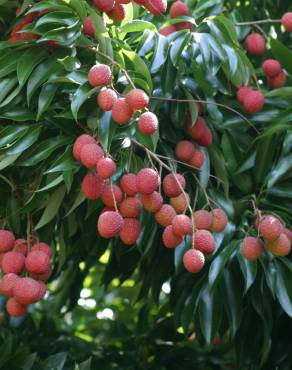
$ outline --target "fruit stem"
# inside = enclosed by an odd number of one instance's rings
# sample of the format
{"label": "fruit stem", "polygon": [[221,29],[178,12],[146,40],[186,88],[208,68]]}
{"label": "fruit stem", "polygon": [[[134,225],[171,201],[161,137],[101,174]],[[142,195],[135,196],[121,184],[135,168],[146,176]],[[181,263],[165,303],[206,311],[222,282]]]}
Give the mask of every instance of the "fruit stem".
{"label": "fruit stem", "polygon": [[114,204],[115,211],[118,213],[119,211],[119,209],[118,209],[116,201],[115,196],[112,185],[112,180],[110,180],[111,193],[112,193]]}

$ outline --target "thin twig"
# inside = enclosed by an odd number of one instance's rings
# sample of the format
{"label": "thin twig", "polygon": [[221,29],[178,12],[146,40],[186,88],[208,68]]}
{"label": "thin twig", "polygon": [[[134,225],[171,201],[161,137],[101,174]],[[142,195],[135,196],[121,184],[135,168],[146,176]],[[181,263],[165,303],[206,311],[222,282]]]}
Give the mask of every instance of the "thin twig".
{"label": "thin twig", "polygon": [[280,23],[281,23],[281,19],[268,19],[270,18],[266,19],[255,21],[239,22],[235,23],[235,26],[250,26],[262,24]]}

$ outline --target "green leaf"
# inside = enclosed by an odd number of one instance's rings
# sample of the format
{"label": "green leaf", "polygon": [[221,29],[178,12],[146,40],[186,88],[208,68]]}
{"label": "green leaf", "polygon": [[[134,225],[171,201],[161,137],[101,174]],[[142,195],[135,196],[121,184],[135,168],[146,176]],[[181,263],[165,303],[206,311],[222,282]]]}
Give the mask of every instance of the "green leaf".
{"label": "green leaf", "polygon": [[79,110],[84,102],[99,90],[99,87],[93,88],[86,82],[86,83],[82,85],[78,88],[73,96],[71,104],[71,109],[73,116],[76,121],[78,120],[78,114]]}
{"label": "green leaf", "polygon": [[49,107],[52,102],[58,88],[58,86],[54,84],[47,84],[43,86],[40,93],[38,103],[38,107],[37,120],[39,120],[42,115]]}
{"label": "green leaf", "polygon": [[283,43],[276,39],[271,39],[271,41],[270,41],[272,53],[274,56],[282,65],[287,71],[290,74],[292,74],[292,54],[291,50],[282,44]]}
{"label": "green leaf", "polygon": [[154,24],[147,21],[141,20],[134,20],[130,22],[129,22],[121,27],[119,29],[120,34],[121,33],[138,32],[143,31],[147,29],[152,31],[157,32],[157,30]]}
{"label": "green leaf", "polygon": [[244,277],[245,283],[245,289],[244,293],[246,293],[255,281],[257,273],[257,261],[249,261],[242,256],[241,250],[238,250],[237,256],[240,266],[242,272]]}
{"label": "green leaf", "polygon": [[290,278],[291,273],[286,267],[286,266],[275,260],[275,266],[277,271],[276,276],[276,295],[280,304],[285,312],[291,317],[292,317],[292,289],[291,276]]}
{"label": "green leaf", "polygon": [[62,352],[52,355],[45,360],[42,365],[42,369],[45,370],[63,370],[68,354],[65,352]]}
{"label": "green leaf", "polygon": [[19,61],[17,65],[17,76],[20,86],[23,86],[29,77],[35,67],[45,58],[47,54],[46,53],[43,49],[28,49],[22,56]]}

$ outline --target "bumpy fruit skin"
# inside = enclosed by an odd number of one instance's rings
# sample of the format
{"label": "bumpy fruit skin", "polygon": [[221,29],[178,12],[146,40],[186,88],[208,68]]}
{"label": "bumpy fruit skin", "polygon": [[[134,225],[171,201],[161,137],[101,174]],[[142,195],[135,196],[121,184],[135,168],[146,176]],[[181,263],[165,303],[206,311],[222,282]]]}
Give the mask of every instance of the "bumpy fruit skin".
{"label": "bumpy fruit skin", "polygon": [[113,90],[108,88],[100,91],[99,95],[98,93],[97,102],[98,106],[104,111],[110,111],[113,107],[114,103],[116,102],[118,98],[116,92]]}
{"label": "bumpy fruit skin", "polygon": [[25,262],[25,258],[23,254],[19,252],[12,251],[8,251],[10,252],[5,253],[3,257],[1,265],[2,271],[6,274],[10,273],[19,274],[21,273],[24,267]]}
{"label": "bumpy fruit skin", "polygon": [[5,252],[7,252],[13,249],[14,244],[15,240],[13,233],[7,230],[0,230],[0,253]]}
{"label": "bumpy fruit skin", "polygon": [[101,11],[104,12],[108,12],[114,7],[115,1],[116,0],[93,0],[93,2],[96,8]]}
{"label": "bumpy fruit skin", "polygon": [[104,153],[102,149],[99,145],[95,144],[87,144],[82,147],[80,155],[80,159],[82,164],[87,168],[91,168],[95,167],[98,161],[103,157]]}
{"label": "bumpy fruit skin", "polygon": [[248,260],[253,261],[260,257],[264,252],[264,245],[261,239],[254,237],[248,236],[243,239],[243,240],[241,249],[243,257],[247,259]]}
{"label": "bumpy fruit skin", "polygon": [[216,248],[216,244],[214,239],[212,235],[209,231],[205,230],[197,230],[194,235],[194,242],[195,248],[202,252],[203,254],[208,255],[212,254]]}
{"label": "bumpy fruit skin", "polygon": [[195,152],[191,159],[189,160],[189,164],[194,167],[199,169],[200,168],[201,168],[204,163],[205,159],[204,151],[203,153],[200,149],[195,149]]}
{"label": "bumpy fruit skin", "polygon": [[186,252],[183,257],[183,263],[186,269],[187,270],[192,273],[196,273],[200,271],[201,271],[204,266],[205,262],[205,258],[203,254],[203,253],[198,250],[194,249],[191,249]]}
{"label": "bumpy fruit skin", "polygon": [[174,209],[171,205],[165,204],[164,204],[159,211],[155,213],[155,218],[157,222],[161,225],[165,227],[169,225],[171,225],[173,220],[176,215],[176,213]]}
{"label": "bumpy fruit skin", "polygon": [[81,151],[84,145],[91,144],[96,144],[96,142],[94,138],[89,135],[85,134],[83,134],[77,138],[73,146],[73,151],[72,153],[74,158],[78,161],[80,161],[80,157]]}
{"label": "bumpy fruit skin", "polygon": [[169,197],[175,197],[179,196],[182,192],[182,189],[184,189],[186,185],[185,177],[180,174],[176,173],[172,173],[167,175],[166,175],[163,180],[163,190],[165,194]]}
{"label": "bumpy fruit skin", "polygon": [[83,26],[83,33],[88,36],[93,37],[95,36],[95,33],[93,24],[90,16],[87,16],[84,21]]}
{"label": "bumpy fruit skin", "polygon": [[162,35],[167,36],[175,32],[176,32],[176,30],[175,26],[171,25],[167,26],[166,26],[160,29],[159,32]]}
{"label": "bumpy fruit skin", "polygon": [[159,187],[160,183],[160,178],[158,172],[150,168],[142,168],[137,174],[136,181],[137,187],[137,191],[142,194],[150,194],[152,193]]}
{"label": "bumpy fruit skin", "polygon": [[117,212],[111,211],[106,211],[99,216],[97,226],[99,234],[104,238],[111,238],[119,234],[122,229],[124,224],[124,220],[122,216]]}
{"label": "bumpy fruit skin", "polygon": [[50,259],[53,255],[53,251],[51,247],[46,243],[42,242],[39,242],[34,244],[31,249],[31,253],[33,251],[41,251],[46,254],[47,254]]}
{"label": "bumpy fruit skin", "polygon": [[110,158],[106,157],[108,158],[102,158],[97,162],[96,167],[96,171],[99,178],[103,180],[108,179],[116,172],[116,165],[114,161]]}
{"label": "bumpy fruit skin", "polygon": [[287,78],[286,80],[286,75],[284,71],[281,71],[277,76],[273,77],[268,77],[267,80],[269,85],[273,88],[278,88],[282,87],[286,84]]}
{"label": "bumpy fruit skin", "polygon": [[114,207],[116,202],[116,204],[122,203],[121,202],[123,198],[123,194],[119,186],[117,185],[106,185],[104,190],[101,196],[101,199],[106,206],[110,207]]}
{"label": "bumpy fruit skin", "polygon": [[27,240],[23,239],[16,239],[14,244],[13,251],[19,252],[23,254],[25,256],[27,255],[27,251],[28,247],[27,244]]}
{"label": "bumpy fruit skin", "polygon": [[250,54],[254,56],[260,56],[264,54],[265,50],[265,38],[261,35],[257,33],[252,33],[246,38],[245,43],[246,48],[249,53]]}
{"label": "bumpy fruit skin", "polygon": [[263,94],[259,91],[251,91],[251,92],[247,94],[243,101],[243,105],[245,109],[248,113],[255,113],[261,110],[264,105],[265,100]]}
{"label": "bumpy fruit skin", "polygon": [[126,17],[126,13],[127,9],[126,6],[117,2],[116,2],[113,8],[109,13],[108,11],[108,16],[112,19],[116,21],[121,21]]}
{"label": "bumpy fruit skin", "polygon": [[31,278],[27,277],[22,277],[24,278],[19,278],[16,282],[13,289],[13,293],[16,300],[20,303],[24,305],[35,303],[39,300],[38,297],[39,297],[40,287],[39,283],[35,280]]}
{"label": "bumpy fruit skin", "polygon": [[154,113],[150,112],[144,112],[140,117],[137,124],[139,131],[143,134],[147,136],[154,134],[158,129],[158,125],[159,125],[157,116]]}
{"label": "bumpy fruit skin", "polygon": [[122,216],[126,218],[135,218],[139,216],[142,209],[142,205],[141,201],[137,198],[133,197],[128,197],[121,202],[119,206],[119,210]]}
{"label": "bumpy fruit skin", "polygon": [[131,108],[127,103],[124,97],[116,100],[112,108],[112,117],[115,122],[120,125],[127,124],[132,117],[133,115],[133,112]]}
{"label": "bumpy fruit skin", "polygon": [[81,186],[81,188],[82,192],[85,197],[91,200],[94,200],[100,197],[104,191],[106,186],[105,182],[98,177],[95,173],[89,173],[84,176]]}
{"label": "bumpy fruit skin", "polygon": [[176,235],[180,236],[184,236],[188,234],[192,234],[192,222],[190,218],[188,216],[184,215],[177,215],[173,218],[172,223],[173,231]]}
{"label": "bumpy fruit skin", "polygon": [[266,240],[270,242],[272,242],[278,238],[279,237],[283,227],[282,226],[281,222],[276,218],[272,216],[268,215],[262,217],[259,223],[259,225],[258,230],[261,236]]}
{"label": "bumpy fruit skin", "polygon": [[0,281],[0,292],[4,295],[8,297],[12,297],[13,295],[13,289],[16,283],[20,277],[17,275],[13,273],[8,273],[10,274],[5,274]]}
{"label": "bumpy fruit skin", "polygon": [[199,210],[194,212],[193,213],[194,227],[199,230],[205,229],[206,230],[210,229],[212,224],[212,217],[211,213],[205,210]]}
{"label": "bumpy fruit skin", "polygon": [[247,95],[248,94],[253,91],[251,87],[249,86],[243,86],[241,87],[237,90],[236,95],[238,101],[242,106],[244,101],[244,100]]}
{"label": "bumpy fruit skin", "polygon": [[40,289],[39,288],[38,301],[39,301],[44,297],[47,290],[47,288],[44,282],[42,281],[37,281],[39,285]]}
{"label": "bumpy fruit skin", "polygon": [[284,27],[288,32],[292,32],[292,12],[289,12],[285,13],[282,17],[281,22]]}
{"label": "bumpy fruit skin", "polygon": [[6,304],[6,308],[7,312],[10,316],[16,317],[20,317],[24,315],[26,313],[27,309],[26,305],[24,305],[20,303],[14,298],[10,298],[7,302]]}
{"label": "bumpy fruit skin", "polygon": [[166,12],[167,6],[167,0],[145,0],[144,3],[144,5],[153,15],[158,16],[159,16]]}
{"label": "bumpy fruit skin", "polygon": [[266,59],[262,65],[262,68],[267,77],[274,77],[278,75],[282,70],[281,64],[276,60],[272,59]]}
{"label": "bumpy fruit skin", "polygon": [[201,138],[197,140],[198,144],[200,144],[202,146],[206,147],[212,144],[213,138],[213,136],[211,130],[207,127],[206,127],[203,134]]}
{"label": "bumpy fruit skin", "polygon": [[291,243],[292,241],[292,231],[287,228],[283,228],[281,232],[287,236],[290,241]]}
{"label": "bumpy fruit skin", "polygon": [[141,199],[143,205],[145,209],[149,212],[154,213],[158,212],[161,208],[163,204],[163,199],[160,193],[156,191],[152,192],[154,193],[148,194],[142,194]]}
{"label": "bumpy fruit skin", "polygon": [[206,131],[207,125],[205,119],[201,117],[198,117],[194,125],[192,127],[192,123],[191,120],[187,120],[186,125],[188,134],[195,140],[197,141],[201,139]]}
{"label": "bumpy fruit skin", "polygon": [[140,234],[141,230],[141,226],[138,220],[134,218],[125,218],[123,227],[119,235],[123,243],[127,245],[131,245],[135,243],[137,240]]}
{"label": "bumpy fruit skin", "polygon": [[25,266],[27,271],[33,274],[41,274],[47,271],[50,267],[50,259],[47,254],[39,250],[36,250],[29,253],[25,260]]}
{"label": "bumpy fruit skin", "polygon": [[41,274],[31,274],[31,277],[36,280],[39,281],[46,281],[51,277],[52,273],[52,268],[50,265],[50,268],[48,270]]}
{"label": "bumpy fruit skin", "polygon": [[221,232],[226,228],[228,221],[227,215],[226,214],[223,209],[218,208],[211,211],[212,220],[212,224],[210,230],[213,232],[217,233]]}
{"label": "bumpy fruit skin", "polygon": [[95,64],[89,71],[88,76],[88,80],[91,86],[95,87],[108,85],[111,82],[112,78],[112,73],[110,67],[104,64]]}
{"label": "bumpy fruit skin", "polygon": [[165,247],[170,248],[174,248],[178,246],[183,240],[183,237],[178,235],[174,233],[172,225],[168,225],[164,230],[162,236],[163,243]]}
{"label": "bumpy fruit skin", "polygon": [[173,3],[170,8],[170,17],[173,18],[179,17],[181,16],[185,16],[189,15],[189,9],[182,1],[178,0]]}
{"label": "bumpy fruit skin", "polygon": [[291,242],[287,236],[285,234],[281,233],[277,239],[272,242],[269,242],[267,245],[268,250],[274,255],[277,256],[286,256],[290,253],[291,249]]}
{"label": "bumpy fruit skin", "polygon": [[187,208],[189,199],[189,195],[186,193],[181,193],[180,195],[176,197],[170,198],[170,203],[178,214],[183,213],[184,213]]}
{"label": "bumpy fruit skin", "polygon": [[120,186],[123,192],[130,196],[135,196],[137,193],[137,176],[134,174],[130,173],[122,176],[120,180]]}
{"label": "bumpy fruit skin", "polygon": [[133,89],[129,91],[126,96],[126,101],[133,111],[145,109],[148,106],[149,102],[149,98],[148,96],[143,90],[139,89]]}
{"label": "bumpy fruit skin", "polygon": [[178,142],[176,146],[175,151],[176,156],[180,161],[189,162],[195,153],[196,150],[192,142],[191,142],[187,140],[183,140],[179,142]]}

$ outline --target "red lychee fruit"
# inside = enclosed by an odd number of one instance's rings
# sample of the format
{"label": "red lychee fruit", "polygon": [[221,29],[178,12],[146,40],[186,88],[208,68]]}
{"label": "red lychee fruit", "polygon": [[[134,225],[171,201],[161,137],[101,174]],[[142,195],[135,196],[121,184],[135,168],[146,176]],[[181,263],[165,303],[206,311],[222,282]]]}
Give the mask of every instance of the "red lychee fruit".
{"label": "red lychee fruit", "polygon": [[8,251],[10,252],[5,253],[3,257],[1,265],[2,269],[2,271],[6,274],[10,273],[19,274],[21,273],[24,267],[25,262],[25,258],[23,254],[19,252],[12,251]]}
{"label": "red lychee fruit", "polygon": [[12,250],[14,245],[15,239],[13,233],[7,230],[0,230],[0,253],[5,252]]}
{"label": "red lychee fruit", "polygon": [[141,201],[137,198],[133,197],[128,197],[121,202],[119,206],[119,210],[122,216],[126,218],[135,218],[139,216],[142,209],[142,205]]}
{"label": "red lychee fruit", "polygon": [[273,88],[278,88],[282,87],[286,84],[287,78],[286,80],[286,75],[284,71],[281,71],[277,76],[273,77],[268,77],[267,80],[268,84]]}
{"label": "red lychee fruit", "polygon": [[142,194],[141,199],[143,205],[145,209],[149,212],[154,213],[158,212],[161,208],[163,204],[163,199],[160,193],[156,191],[152,192],[154,193],[148,194]]}
{"label": "red lychee fruit", "polygon": [[97,226],[99,234],[104,238],[111,238],[119,234],[122,229],[124,224],[124,220],[122,216],[117,212],[111,211],[106,211],[99,216]]}
{"label": "red lychee fruit", "polygon": [[25,266],[27,271],[32,274],[40,274],[44,273],[49,270],[50,266],[50,259],[47,254],[39,250],[36,250],[29,253],[25,260]]}
{"label": "red lychee fruit", "polygon": [[91,168],[95,167],[98,161],[103,157],[104,153],[102,149],[99,145],[95,144],[87,144],[82,147],[80,155],[80,159],[82,164],[87,168]]}
{"label": "red lychee fruit", "polygon": [[10,298],[7,302],[6,304],[6,308],[7,312],[10,316],[16,317],[20,317],[24,315],[26,313],[27,309],[26,305],[24,305],[20,303],[14,298]]}
{"label": "red lychee fruit", "polygon": [[155,213],[155,218],[157,222],[161,225],[165,227],[169,225],[171,225],[173,220],[176,215],[176,213],[174,209],[171,205],[167,204],[164,204],[159,211]]}
{"label": "red lychee fruit", "polygon": [[36,280],[41,281],[46,281],[51,277],[52,273],[52,268],[50,265],[50,268],[45,272],[41,274],[31,274],[31,277]]}
{"label": "red lychee fruit", "polygon": [[177,143],[175,150],[176,157],[181,161],[186,162],[190,161],[193,156],[194,155],[196,150],[192,142],[191,142],[187,140],[182,140]]}
{"label": "red lychee fruit", "polygon": [[216,248],[216,244],[214,239],[212,235],[209,231],[205,230],[197,230],[194,235],[194,242],[195,248],[202,252],[203,254],[208,255],[212,254]]}
{"label": "red lychee fruit", "polygon": [[184,189],[186,185],[186,182],[184,176],[180,174],[176,173],[171,173],[167,175],[166,175],[163,180],[163,190],[165,194],[169,197],[176,197],[182,193],[182,189]]}
{"label": "red lychee fruit", "polygon": [[175,24],[176,30],[179,30],[177,31],[187,29],[191,30],[193,28],[193,24],[190,22],[179,22],[181,23],[177,23]]}
{"label": "red lychee fruit", "polygon": [[282,16],[281,21],[281,22],[284,27],[286,31],[291,32],[292,32],[292,12],[287,12]]}
{"label": "red lychee fruit", "polygon": [[150,112],[144,112],[140,117],[137,124],[139,131],[143,134],[147,136],[154,134],[158,129],[158,125],[159,125],[157,116],[154,113]]}
{"label": "red lychee fruit", "polygon": [[137,193],[137,185],[136,181],[137,177],[135,174],[130,173],[122,176],[120,180],[120,186],[123,192],[130,196],[135,196]]}
{"label": "red lychee fruit", "polygon": [[113,107],[114,103],[116,102],[118,98],[116,92],[113,90],[109,88],[107,88],[102,90],[101,90],[99,94],[98,93],[97,102],[98,106],[104,111],[110,111]]}
{"label": "red lychee fruit", "polygon": [[182,193],[178,196],[173,198],[170,198],[170,203],[178,214],[183,213],[184,213],[188,206],[189,199],[189,195],[186,193]]}
{"label": "red lychee fruit", "polygon": [[283,228],[281,232],[282,233],[286,235],[290,241],[291,243],[292,241],[292,231],[287,228]]}
{"label": "red lychee fruit", "polygon": [[207,230],[211,228],[212,222],[212,214],[209,212],[205,210],[199,210],[194,212],[193,211],[193,216],[194,224],[195,228],[199,230],[203,229]]}
{"label": "red lychee fruit", "polygon": [[22,277],[24,278],[19,278],[16,282],[14,286],[13,291],[14,296],[17,301],[18,302],[24,305],[35,303],[39,300],[40,286],[38,282],[38,281],[28,277]]}
{"label": "red lychee fruit", "polygon": [[160,178],[158,172],[150,168],[142,168],[138,173],[136,178],[137,190],[139,193],[144,194],[150,194],[152,193],[159,187],[160,183]]}
{"label": "red lychee fruit", "polygon": [[247,95],[248,94],[253,91],[251,87],[249,86],[243,86],[241,87],[237,90],[236,95],[238,101],[242,106],[244,100]]}
{"label": "red lychee fruit", "polygon": [[217,233],[221,232],[226,228],[228,221],[227,215],[226,214],[223,209],[218,208],[211,211],[212,220],[212,224],[210,230],[215,233]]}
{"label": "red lychee fruit", "polygon": [[243,257],[247,259],[248,260],[253,261],[255,260],[263,254],[264,250],[264,245],[261,239],[254,237],[248,236],[243,239],[243,240],[241,249]]}
{"label": "red lychee fruit", "polygon": [[197,140],[198,143],[202,146],[206,147],[212,144],[213,138],[212,131],[207,127],[206,127],[203,134],[200,139]]}
{"label": "red lychee fruit", "polygon": [[37,281],[39,284],[40,290],[39,288],[38,300],[36,301],[39,301],[44,297],[47,290],[46,284],[42,281]]}
{"label": "red lychee fruit", "polygon": [[274,77],[278,75],[282,70],[281,64],[276,60],[272,59],[266,59],[262,65],[262,68],[265,74],[269,77]]}
{"label": "red lychee fruit", "polygon": [[243,101],[243,105],[245,109],[248,113],[255,113],[261,110],[264,105],[265,101],[263,94],[259,91],[250,91],[245,97]]}
{"label": "red lychee fruit", "polygon": [[25,256],[27,255],[27,251],[28,247],[27,244],[27,240],[23,239],[16,239],[14,244],[13,251],[19,252],[23,254]]}
{"label": "red lychee fruit", "polygon": [[93,37],[95,36],[95,32],[93,24],[90,16],[87,16],[84,21],[83,26],[83,33],[88,36]]}
{"label": "red lychee fruit", "polygon": [[104,64],[95,64],[89,71],[88,76],[88,80],[91,86],[95,87],[108,85],[111,82],[112,78],[112,72],[109,66]]}
{"label": "red lychee fruit", "polygon": [[273,241],[268,243],[267,246],[268,249],[273,255],[278,256],[286,256],[290,253],[291,249],[291,243],[287,236],[285,234],[281,233],[277,239]]}
{"label": "red lychee fruit", "polygon": [[250,54],[254,56],[260,56],[264,54],[265,50],[265,38],[261,35],[257,33],[252,33],[246,38],[245,43],[246,48],[249,53]]}
{"label": "red lychee fruit", "polygon": [[183,236],[180,236],[174,233],[172,225],[168,225],[164,230],[162,236],[163,243],[165,247],[170,248],[174,248],[178,246],[183,240]]}
{"label": "red lychee fruit", "polygon": [[135,243],[137,240],[140,234],[141,230],[141,226],[138,220],[134,218],[125,218],[123,227],[119,235],[123,243],[127,245],[131,245]]}
{"label": "red lychee fruit", "polygon": [[126,98],[125,97],[127,103],[133,111],[145,109],[148,106],[149,102],[149,98],[148,96],[143,90],[139,89],[132,89],[127,93]]}
{"label": "red lychee fruit", "polygon": [[80,161],[80,157],[81,151],[83,147],[84,146],[88,144],[96,144],[96,140],[91,136],[86,134],[82,134],[84,135],[79,136],[76,140],[73,147],[73,156],[76,160]]}
{"label": "red lychee fruit", "polygon": [[205,119],[199,116],[198,117],[196,121],[193,126],[191,120],[188,120],[186,124],[187,126],[187,131],[191,138],[197,141],[200,140],[203,136],[206,130],[207,126]]}
{"label": "red lychee fruit", "polygon": [[166,12],[167,6],[167,0],[145,0],[143,5],[154,15],[157,16],[159,16]]}
{"label": "red lychee fruit", "polygon": [[15,285],[15,284],[20,277],[17,275],[13,273],[8,273],[10,274],[5,274],[0,281],[0,292],[4,295],[8,297],[12,297],[13,295],[13,289]]}
{"label": "red lychee fruit", "polygon": [[115,2],[115,4],[112,10],[106,14],[110,17],[108,18],[110,18],[116,21],[121,21],[126,17],[127,7],[123,4],[121,4],[117,2]]}
{"label": "red lychee fruit", "polygon": [[122,4],[127,4],[131,3],[132,0],[116,0],[117,3]]}
{"label": "red lychee fruit", "polygon": [[259,225],[258,230],[261,236],[266,240],[270,242],[272,242],[278,238],[279,237],[283,227],[281,223],[278,219],[273,216],[269,215],[265,215],[267,216],[262,217],[259,223]]}
{"label": "red lychee fruit", "polygon": [[168,25],[170,26],[166,26],[162,28],[160,28],[159,33],[165,36],[167,36],[177,31],[176,30],[176,29],[174,25]]}
{"label": "red lychee fruit", "polygon": [[105,189],[106,184],[105,184],[104,180],[102,180],[94,173],[89,173],[84,176],[81,186],[81,188],[82,192],[85,197],[91,200],[95,200],[101,196]]}
{"label": "red lychee fruit", "polygon": [[201,168],[204,163],[205,157],[204,152],[196,148],[195,151],[195,152],[189,161],[189,164],[194,167],[199,169],[200,168]]}
{"label": "red lychee fruit", "polygon": [[145,5],[145,4],[147,0],[134,0],[135,3],[139,5]]}
{"label": "red lychee fruit", "polygon": [[183,263],[186,269],[187,270],[192,273],[196,273],[200,271],[203,267],[205,263],[205,258],[203,254],[203,253],[198,250],[194,249],[190,249],[184,254],[183,259]]}
{"label": "red lychee fruit", "polygon": [[132,118],[133,114],[133,112],[131,108],[127,103],[125,99],[126,98],[118,98],[114,103],[112,109],[112,117],[115,122],[120,125],[128,123],[131,118]]}
{"label": "red lychee fruit", "polygon": [[189,15],[189,9],[186,4],[185,5],[182,1],[178,0],[179,1],[176,1],[171,5],[169,13],[171,18],[176,18],[181,16],[185,16]]}
{"label": "red lychee fruit", "polygon": [[93,2],[95,6],[99,11],[104,12],[108,12],[114,7],[115,1],[116,0],[93,0]]}
{"label": "red lychee fruit", "polygon": [[96,171],[99,178],[104,180],[110,178],[116,171],[116,165],[114,161],[110,158],[106,157],[106,158],[100,158],[96,165]]}
{"label": "red lychee fruit", "polygon": [[34,244],[31,249],[31,253],[33,251],[41,251],[46,254],[50,259],[53,255],[53,251],[51,247],[46,243],[43,242],[39,242]]}
{"label": "red lychee fruit", "polygon": [[176,235],[180,236],[184,236],[188,234],[192,234],[192,222],[190,218],[188,216],[184,215],[177,215],[173,218],[172,223],[173,231]]}
{"label": "red lychee fruit", "polygon": [[117,185],[106,185],[104,190],[101,196],[101,199],[106,206],[110,207],[114,207],[116,202],[117,205],[118,204],[123,200],[123,194],[119,186]]}

